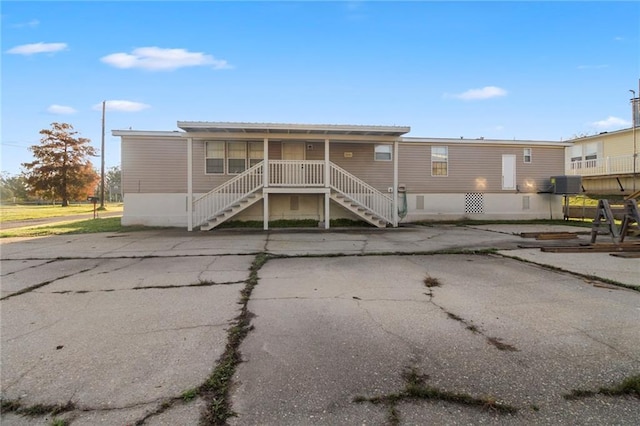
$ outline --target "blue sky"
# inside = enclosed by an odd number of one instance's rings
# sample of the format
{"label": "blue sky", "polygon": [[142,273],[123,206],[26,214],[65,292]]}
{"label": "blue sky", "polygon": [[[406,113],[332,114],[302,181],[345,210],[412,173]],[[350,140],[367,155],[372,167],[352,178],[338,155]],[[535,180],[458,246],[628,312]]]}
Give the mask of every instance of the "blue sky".
{"label": "blue sky", "polygon": [[637,91],[640,74],[640,2],[266,2],[152,2],[61,2],[3,1],[1,21],[2,51],[2,172],[20,173],[21,163],[33,160],[27,146],[39,143],[39,131],[54,122],[67,122],[99,149],[101,136],[101,101],[107,100],[105,160],[107,167],[120,164],[119,138],[111,136],[111,129],[177,130],[176,121],[234,121],[327,124],[407,125],[413,128],[408,136],[560,140],[580,135],[631,127],[630,88]]}

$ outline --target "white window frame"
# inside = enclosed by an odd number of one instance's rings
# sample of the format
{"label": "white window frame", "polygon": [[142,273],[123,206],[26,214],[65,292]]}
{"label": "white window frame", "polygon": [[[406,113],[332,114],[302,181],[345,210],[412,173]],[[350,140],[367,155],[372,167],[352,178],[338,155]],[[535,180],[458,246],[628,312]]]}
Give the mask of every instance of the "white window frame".
{"label": "white window frame", "polygon": [[[449,156],[448,153],[448,146],[432,146],[431,149],[431,177],[448,177],[448,170],[449,172],[448,161]],[[444,163],[446,168],[446,174],[434,174],[434,164],[438,164],[440,163]],[[440,153],[435,153],[434,150],[444,149],[444,154]],[[443,156],[444,160],[441,159],[437,156]]]}
{"label": "white window frame", "polygon": [[[226,160],[225,155],[226,149],[226,145],[224,141],[205,141],[205,175],[218,175],[225,174],[225,168]],[[209,144],[222,144],[222,157],[209,157]],[[210,159],[222,160],[222,171],[218,172],[209,172],[208,163]]]}
{"label": "white window frame", "polygon": [[[376,144],[374,148],[374,161],[392,161],[393,157],[393,146],[388,144]],[[389,158],[384,158],[387,157]]]}
{"label": "white window frame", "polygon": [[247,157],[249,169],[264,160],[264,142],[248,142],[247,149]]}
{"label": "white window frame", "polygon": [[[227,174],[232,175],[237,175],[242,173],[247,170],[247,141],[227,141],[226,145],[227,147],[227,154],[226,158]],[[237,154],[232,154],[231,146],[240,146],[241,144],[243,148],[241,156],[231,156]],[[238,171],[236,167],[231,167],[231,160],[236,161],[243,161],[243,165],[242,170]],[[239,148],[237,152],[240,152]]]}
{"label": "white window frame", "polygon": [[532,163],[532,148],[524,148],[523,151],[523,163],[529,164]]}

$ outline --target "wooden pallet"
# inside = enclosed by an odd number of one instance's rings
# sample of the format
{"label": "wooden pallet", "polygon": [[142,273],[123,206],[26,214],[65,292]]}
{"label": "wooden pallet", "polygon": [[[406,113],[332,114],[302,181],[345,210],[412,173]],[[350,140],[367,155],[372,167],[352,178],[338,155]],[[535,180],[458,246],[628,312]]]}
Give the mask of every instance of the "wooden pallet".
{"label": "wooden pallet", "polygon": [[623,252],[640,252],[640,243],[598,243],[600,244],[595,244],[572,246],[545,247],[541,247],[541,251],[555,253],[600,253]]}

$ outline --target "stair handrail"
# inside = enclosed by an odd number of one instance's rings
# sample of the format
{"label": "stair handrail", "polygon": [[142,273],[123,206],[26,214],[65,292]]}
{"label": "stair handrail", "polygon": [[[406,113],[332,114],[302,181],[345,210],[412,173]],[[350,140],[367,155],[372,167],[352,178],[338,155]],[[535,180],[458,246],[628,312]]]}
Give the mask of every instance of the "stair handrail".
{"label": "stair handrail", "polygon": [[365,208],[366,208],[389,223],[393,223],[394,219],[393,214],[393,201],[390,197],[351,173],[331,162],[330,163],[330,186],[333,190],[355,202]]}
{"label": "stair handrail", "polygon": [[203,224],[212,217],[229,208],[249,195],[263,187],[263,160],[228,181],[218,186],[207,193],[199,197],[193,201],[193,219],[194,226],[199,226]]}

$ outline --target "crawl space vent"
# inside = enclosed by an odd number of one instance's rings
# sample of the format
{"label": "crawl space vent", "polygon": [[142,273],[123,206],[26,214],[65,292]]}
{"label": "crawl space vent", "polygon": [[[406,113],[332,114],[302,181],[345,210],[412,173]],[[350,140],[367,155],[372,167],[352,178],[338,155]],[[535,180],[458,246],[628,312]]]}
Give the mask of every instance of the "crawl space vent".
{"label": "crawl space vent", "polygon": [[465,193],[465,214],[484,214],[484,202],[483,193]]}

